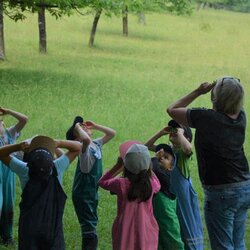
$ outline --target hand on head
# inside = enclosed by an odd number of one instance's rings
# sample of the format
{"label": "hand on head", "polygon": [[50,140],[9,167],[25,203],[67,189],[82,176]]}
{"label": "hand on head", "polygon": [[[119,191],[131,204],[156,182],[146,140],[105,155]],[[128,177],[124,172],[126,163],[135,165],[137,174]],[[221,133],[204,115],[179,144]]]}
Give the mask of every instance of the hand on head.
{"label": "hand on head", "polygon": [[96,123],[92,121],[87,121],[82,124],[88,129],[94,129],[96,125]]}
{"label": "hand on head", "polygon": [[211,91],[214,87],[216,83],[216,82],[211,83],[205,82],[203,83],[201,83],[199,87],[197,89],[198,93],[201,95],[205,94]]}
{"label": "hand on head", "polygon": [[21,149],[23,152],[27,152],[30,146],[30,142],[32,141],[26,140],[20,143]]}

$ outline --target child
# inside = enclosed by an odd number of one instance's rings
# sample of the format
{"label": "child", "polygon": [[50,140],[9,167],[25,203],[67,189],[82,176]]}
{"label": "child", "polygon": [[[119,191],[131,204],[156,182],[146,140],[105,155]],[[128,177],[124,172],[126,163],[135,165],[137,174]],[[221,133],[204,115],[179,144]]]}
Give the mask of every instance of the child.
{"label": "child", "polygon": [[[91,121],[83,122],[83,117],[77,116],[74,120],[73,124],[69,130],[67,131],[66,138],[72,140],[76,140],[82,143],[82,149],[78,161],[73,185],[72,196],[74,206],[81,227],[82,237],[82,250],[97,250],[98,240],[96,229],[98,220],[97,212],[98,200],[98,182],[102,174],[102,146],[112,139],[115,135],[116,132],[112,129],[95,123]],[[105,134],[102,137],[92,140],[92,130],[96,130]]]}
{"label": "child", "polygon": [[[62,220],[65,202],[67,197],[61,186],[64,171],[79,153],[81,149],[81,143],[71,141],[55,140],[45,136],[35,136],[32,140],[29,146],[27,142],[5,146],[0,149],[0,159],[14,172],[19,176],[22,190],[22,199],[20,203],[20,211],[18,235],[19,235],[18,244],[18,250],[42,249],[51,250],[65,250]],[[28,153],[26,158],[27,163],[22,161],[11,155],[14,152],[26,149],[28,146]],[[68,149],[68,152],[64,154],[55,160],[53,156],[57,147]]]}
{"label": "child", "polygon": [[167,134],[166,128],[163,128],[149,139],[145,144],[150,150],[155,152],[156,157],[152,157],[153,170],[160,182],[161,186],[160,192],[155,195],[153,199],[153,204],[154,214],[159,226],[159,237],[158,250],[184,250],[184,245],[181,239],[180,226],[178,218],[176,212],[176,196],[170,191],[171,173],[175,167],[176,161],[175,156],[172,149],[169,145],[165,144],[154,145],[155,141],[162,136]]}
{"label": "child", "polygon": [[[104,189],[108,190],[117,195],[118,214],[113,224],[112,233],[112,240],[113,250],[136,250],[140,249],[147,250],[156,250],[158,243],[158,225],[153,215],[152,200],[154,194],[158,192],[160,188],[160,184],[157,178],[151,171],[151,159],[148,149],[144,145],[138,144],[132,144],[129,148],[124,157],[124,161],[119,157],[117,162],[113,168],[100,178],[99,185]],[[115,176],[123,170],[124,178]]]}
{"label": "child", "polygon": [[[0,237],[3,244],[7,246],[13,244],[13,221],[14,209],[15,187],[15,176],[13,172],[0,160]],[[10,115],[18,120],[16,124],[8,128],[5,128],[4,123],[2,118],[0,118],[0,147],[6,145],[15,143],[15,141],[19,136],[21,131],[28,121],[28,117],[25,115],[15,111],[1,107],[0,108],[0,115],[1,117],[5,115]]]}
{"label": "child", "polygon": [[192,154],[192,147],[191,143],[192,139],[192,132],[190,128],[183,126],[179,124],[176,121],[172,120],[168,122],[169,139],[172,144],[173,150],[176,156],[177,160],[176,168],[173,171],[171,175],[171,191],[176,195],[177,199],[177,214],[180,222],[182,239],[184,242],[186,250],[203,250],[203,235],[202,224],[199,207],[197,194],[195,192],[192,186],[192,183],[190,175],[190,158]]}

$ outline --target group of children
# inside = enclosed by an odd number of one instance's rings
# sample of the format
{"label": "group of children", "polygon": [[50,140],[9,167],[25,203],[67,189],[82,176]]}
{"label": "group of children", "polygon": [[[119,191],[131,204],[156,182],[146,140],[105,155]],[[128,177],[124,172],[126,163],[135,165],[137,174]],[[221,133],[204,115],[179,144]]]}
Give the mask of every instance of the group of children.
{"label": "group of children", "polygon": [[[193,189],[190,174],[190,161],[192,153],[192,133],[190,129],[172,120],[165,127],[155,134],[144,143],[137,141],[126,141],[120,145],[118,159],[113,168],[102,175],[102,146],[111,140],[116,134],[115,130],[90,121],[86,121],[80,116],[75,117],[73,123],[66,133],[66,140],[57,140],[44,136],[36,136],[30,140],[15,144],[15,140],[26,123],[28,119],[25,115],[8,109],[0,108],[0,116],[9,114],[18,119],[18,124],[6,130],[1,119],[0,124],[1,145],[0,152],[1,167],[0,172],[1,196],[0,205],[1,212],[0,227],[0,235],[3,243],[7,245],[12,242],[14,191],[14,172],[19,176],[22,190],[18,234],[18,249],[23,250],[35,249],[48,250],[52,249],[59,250],[65,249],[62,220],[66,196],[61,185],[64,172],[72,161],[78,156],[77,165],[72,190],[72,198],[76,214],[81,228],[82,238],[82,250],[96,250],[98,245],[97,226],[98,186],[104,188],[117,196],[117,214],[112,229],[112,245],[114,250],[167,250],[192,249],[199,250],[203,249],[203,234],[197,196]],[[166,135],[169,136],[170,145],[164,143],[156,144],[157,140]],[[92,138],[93,129],[102,132],[103,136],[96,139]],[[8,184],[12,188],[10,193],[5,192]],[[20,157],[12,153],[24,151]],[[149,151],[155,152],[155,156],[151,157]],[[66,149],[67,153],[59,149]],[[8,217],[11,213],[12,217]]]}

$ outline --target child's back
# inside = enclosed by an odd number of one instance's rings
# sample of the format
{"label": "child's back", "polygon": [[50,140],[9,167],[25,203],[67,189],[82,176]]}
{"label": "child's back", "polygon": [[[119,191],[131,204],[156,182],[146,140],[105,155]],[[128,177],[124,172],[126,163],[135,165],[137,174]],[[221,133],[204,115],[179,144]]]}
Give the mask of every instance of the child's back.
{"label": "child's back", "polygon": [[[109,190],[117,195],[117,216],[113,224],[112,233],[113,250],[135,250],[139,249],[150,250],[156,250],[158,245],[158,225],[153,214],[152,201],[153,195],[159,191],[160,185],[157,178],[153,173],[150,178],[151,192],[145,200],[138,198],[131,200],[131,196],[129,194],[133,185],[129,179],[130,178],[120,178],[122,177],[115,178],[115,173],[124,166],[119,162],[101,178],[99,183],[104,189]],[[129,175],[139,176],[143,172],[148,174],[151,159],[148,151],[145,146],[136,144],[134,148],[132,147],[128,150],[127,155],[131,152],[131,159],[127,159],[130,157],[125,157],[125,172],[129,170]],[[138,173],[132,169],[134,163],[138,165],[138,153],[139,153],[141,160],[143,157],[142,169]],[[141,177],[138,181],[144,182]],[[133,193],[134,195],[137,191],[139,192],[139,188]],[[134,153],[130,151],[134,149]],[[129,162],[128,165],[126,163]],[[137,152],[142,151],[144,152]]]}

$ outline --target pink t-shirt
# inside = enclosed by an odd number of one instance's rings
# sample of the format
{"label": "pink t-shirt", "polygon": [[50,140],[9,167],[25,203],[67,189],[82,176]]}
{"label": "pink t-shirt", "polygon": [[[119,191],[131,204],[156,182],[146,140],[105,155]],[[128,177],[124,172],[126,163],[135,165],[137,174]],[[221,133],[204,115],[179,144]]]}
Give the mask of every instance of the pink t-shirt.
{"label": "pink t-shirt", "polygon": [[151,197],[145,202],[138,202],[137,200],[131,202],[127,200],[127,193],[130,185],[130,181],[126,178],[114,177],[108,172],[103,175],[99,182],[100,186],[105,189],[114,192],[117,196],[117,216],[113,224],[112,231],[112,238],[113,250],[157,250],[158,244],[158,233],[159,229],[156,221],[153,214],[152,200],[153,194],[157,193],[160,189],[160,184],[158,178],[153,174],[151,179],[152,191]]}

